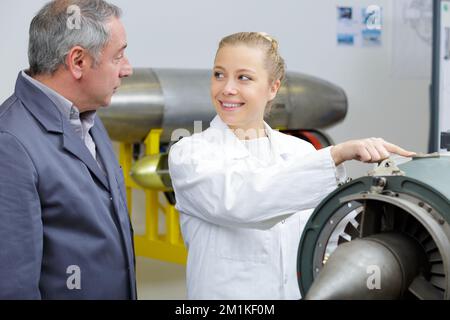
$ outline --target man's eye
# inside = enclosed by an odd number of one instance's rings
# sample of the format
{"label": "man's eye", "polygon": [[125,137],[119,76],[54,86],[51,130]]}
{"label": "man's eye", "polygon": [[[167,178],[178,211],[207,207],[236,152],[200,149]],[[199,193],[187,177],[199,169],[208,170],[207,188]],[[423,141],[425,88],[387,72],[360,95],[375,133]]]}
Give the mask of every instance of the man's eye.
{"label": "man's eye", "polygon": [[224,78],[224,77],[223,73],[219,72],[214,72],[214,76],[216,79],[220,79]]}

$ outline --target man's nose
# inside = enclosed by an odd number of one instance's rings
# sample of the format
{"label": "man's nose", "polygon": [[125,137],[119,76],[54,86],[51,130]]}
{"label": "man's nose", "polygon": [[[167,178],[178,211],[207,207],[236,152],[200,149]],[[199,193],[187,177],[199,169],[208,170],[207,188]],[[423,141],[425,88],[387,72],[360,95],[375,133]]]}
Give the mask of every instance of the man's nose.
{"label": "man's nose", "polygon": [[119,77],[121,78],[130,76],[133,74],[133,70],[131,65],[127,57],[125,57],[123,63],[122,67],[120,71]]}

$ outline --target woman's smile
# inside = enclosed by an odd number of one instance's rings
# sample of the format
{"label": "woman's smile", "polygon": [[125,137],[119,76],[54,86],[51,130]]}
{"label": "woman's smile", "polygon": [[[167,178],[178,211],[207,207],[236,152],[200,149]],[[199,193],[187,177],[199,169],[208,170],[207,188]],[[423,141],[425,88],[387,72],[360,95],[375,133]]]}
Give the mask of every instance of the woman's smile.
{"label": "woman's smile", "polygon": [[231,111],[236,110],[242,107],[245,103],[241,102],[225,101],[223,101],[219,100],[220,104],[223,109],[227,111]]}

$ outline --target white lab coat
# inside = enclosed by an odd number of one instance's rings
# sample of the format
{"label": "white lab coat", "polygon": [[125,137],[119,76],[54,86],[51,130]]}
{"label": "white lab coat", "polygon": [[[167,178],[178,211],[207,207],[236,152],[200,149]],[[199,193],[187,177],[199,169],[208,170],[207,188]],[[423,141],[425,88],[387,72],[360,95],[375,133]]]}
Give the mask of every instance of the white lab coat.
{"label": "white lab coat", "polygon": [[221,119],[217,115],[207,130],[184,138],[172,146],[169,155],[169,168],[177,202],[176,207],[179,211],[183,237],[188,249],[187,274],[187,294],[189,299],[300,299],[296,273],[297,249],[303,228],[313,208],[328,194],[336,188],[338,180],[346,178],[343,166],[335,167],[328,148],[316,151],[312,145],[300,139],[277,132],[265,124],[276,162],[265,167],[254,157]]}

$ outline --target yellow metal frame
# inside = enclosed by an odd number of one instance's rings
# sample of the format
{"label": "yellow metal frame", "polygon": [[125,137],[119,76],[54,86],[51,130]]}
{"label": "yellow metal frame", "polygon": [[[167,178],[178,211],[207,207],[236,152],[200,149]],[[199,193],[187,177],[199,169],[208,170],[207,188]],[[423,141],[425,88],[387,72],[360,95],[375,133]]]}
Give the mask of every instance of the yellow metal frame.
{"label": "yellow metal frame", "polygon": [[[148,189],[144,189],[133,181],[130,175],[130,170],[133,163],[132,144],[126,143],[120,143],[119,152],[119,160],[124,172],[125,183],[129,213],[131,219],[132,211],[132,190],[137,189],[144,190],[145,194],[145,233],[142,235],[135,235],[134,239],[136,255],[185,265],[187,257],[187,252],[182,239],[179,223],[179,215],[174,206],[169,203],[161,203],[159,200],[160,191]],[[154,155],[159,153],[160,145],[160,137],[162,133],[162,129],[152,129],[146,138],[144,142],[146,149],[146,155]],[[158,234],[159,216],[159,211],[165,215],[165,220],[166,232],[163,234]]]}

